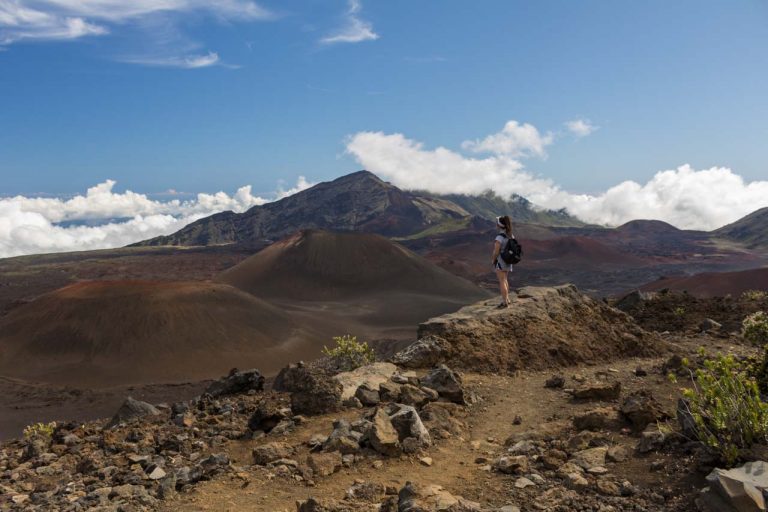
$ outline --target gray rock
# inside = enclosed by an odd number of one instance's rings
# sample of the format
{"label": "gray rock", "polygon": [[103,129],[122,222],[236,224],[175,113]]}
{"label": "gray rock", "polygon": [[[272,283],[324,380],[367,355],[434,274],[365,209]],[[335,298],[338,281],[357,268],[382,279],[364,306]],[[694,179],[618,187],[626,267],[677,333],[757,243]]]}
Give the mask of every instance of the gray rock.
{"label": "gray rock", "polygon": [[277,391],[286,391],[291,393],[291,408],[295,414],[302,414],[313,415],[339,411],[342,407],[342,394],[343,388],[341,383],[325,370],[298,363],[300,364],[290,365],[282,370],[274,380],[273,389]]}
{"label": "gray rock", "polygon": [[666,418],[667,416],[663,411],[660,405],[649,391],[641,390],[631,394],[625,398],[620,408],[622,415],[628,419],[636,431],[642,431],[650,424]]}
{"label": "gray rock", "polygon": [[280,459],[284,459],[287,458],[293,454],[293,449],[285,443],[279,442],[270,442],[256,447],[252,450],[253,460],[256,465],[266,465]]}
{"label": "gray rock", "polygon": [[563,388],[565,384],[565,376],[559,375],[554,375],[548,379],[545,383],[545,388]]}
{"label": "gray rock", "polygon": [[705,318],[699,325],[699,328],[701,332],[719,331],[722,326],[719,322],[709,318]]}
{"label": "gray rock", "polygon": [[205,392],[213,397],[217,397],[226,395],[241,394],[246,393],[251,390],[258,391],[262,391],[264,386],[265,379],[258,370],[254,369],[243,371],[239,371],[236,369],[232,369],[228,376],[215,381],[209,385]]}
{"label": "gray rock", "polygon": [[358,399],[363,406],[368,407],[374,406],[379,404],[380,400],[379,389],[374,389],[367,384],[363,384],[357,388],[354,397]]}
{"label": "gray rock", "polygon": [[160,414],[159,410],[151,404],[142,401],[136,400],[131,397],[127,397],[125,401],[112,418],[105,426],[105,428],[111,428],[122,423],[127,422],[131,420],[148,416],[155,416]]}
{"label": "gray rock", "polygon": [[466,398],[461,379],[459,375],[445,365],[442,365],[430,371],[421,381],[422,385],[435,390],[440,397],[452,402],[462,404],[467,404]]}
{"label": "gray rock", "polygon": [[716,468],[706,477],[708,484],[719,496],[738,512],[756,512],[765,511],[768,507],[766,496],[768,492],[768,463],[763,461],[756,461],[747,463],[739,467],[728,470]]}
{"label": "gray rock", "polygon": [[[389,418],[398,435],[400,442],[403,443],[405,452],[410,453],[416,450],[426,448],[432,445],[430,434],[428,430],[423,423],[418,413],[414,407],[400,404],[396,404]],[[413,440],[405,443],[409,438]]]}
{"label": "gray rock", "polygon": [[428,335],[418,340],[396,354],[392,358],[392,362],[397,365],[408,368],[426,368],[434,366],[442,361],[449,348],[449,344],[443,339],[437,336]]}

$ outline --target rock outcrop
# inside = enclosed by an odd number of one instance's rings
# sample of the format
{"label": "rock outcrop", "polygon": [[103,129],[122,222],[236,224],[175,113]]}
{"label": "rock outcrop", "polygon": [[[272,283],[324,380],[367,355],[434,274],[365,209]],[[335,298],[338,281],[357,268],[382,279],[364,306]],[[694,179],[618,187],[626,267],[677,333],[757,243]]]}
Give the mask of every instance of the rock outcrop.
{"label": "rock outcrop", "polygon": [[[554,367],[574,365],[589,362],[608,361],[625,357],[657,355],[665,350],[665,344],[658,335],[646,331],[639,327],[629,315],[580,293],[573,284],[554,287],[525,287],[517,290],[517,297],[509,309],[495,309],[496,301],[483,301],[465,307],[456,312],[431,319],[418,327],[419,339],[440,339],[447,343],[430,343],[440,355],[435,357],[430,351],[430,362],[436,359],[458,369],[485,372],[512,372],[522,369],[539,370]],[[418,341],[411,352],[420,353],[425,350],[417,347],[425,342]],[[396,359],[405,360],[406,349]]]}

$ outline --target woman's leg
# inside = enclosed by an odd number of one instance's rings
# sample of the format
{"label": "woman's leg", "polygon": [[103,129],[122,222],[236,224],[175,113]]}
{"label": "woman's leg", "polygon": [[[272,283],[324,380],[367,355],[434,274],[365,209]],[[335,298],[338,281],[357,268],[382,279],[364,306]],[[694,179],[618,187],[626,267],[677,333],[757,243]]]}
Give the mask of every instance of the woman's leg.
{"label": "woman's leg", "polygon": [[498,278],[500,292],[504,303],[509,303],[509,287],[507,277],[507,272],[500,270],[496,270],[497,280]]}

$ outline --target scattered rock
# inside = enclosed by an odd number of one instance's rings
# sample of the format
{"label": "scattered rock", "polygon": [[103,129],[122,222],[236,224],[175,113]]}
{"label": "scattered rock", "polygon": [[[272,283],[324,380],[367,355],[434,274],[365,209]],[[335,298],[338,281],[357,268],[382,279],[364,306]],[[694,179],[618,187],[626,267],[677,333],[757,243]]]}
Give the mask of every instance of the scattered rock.
{"label": "scattered rock", "polygon": [[768,463],[761,461],[754,461],[729,470],[715,468],[706,478],[709,486],[725,501],[738,512],[752,512],[763,511],[767,509],[766,496],[768,492]]}
{"label": "scattered rock", "polygon": [[622,421],[618,411],[612,407],[596,408],[574,416],[572,420],[574,427],[579,430],[600,430],[621,428],[623,422]]}
{"label": "scattered rock", "polygon": [[621,391],[621,383],[618,381],[610,383],[598,382],[581,386],[573,392],[574,398],[581,400],[613,400],[619,398]]}
{"label": "scattered rock", "polygon": [[233,368],[228,375],[228,376],[213,382],[208,387],[204,392],[215,398],[225,395],[241,394],[246,393],[251,390],[256,391],[263,391],[265,378],[260,374],[259,370],[254,369],[245,371],[239,371]]}
{"label": "scattered rock", "polygon": [[323,477],[331,475],[339,470],[342,466],[342,456],[340,452],[325,452],[323,453],[316,453],[310,454],[307,458],[307,465],[312,469],[314,477]]}
{"label": "scattered rock", "polygon": [[422,385],[428,388],[434,389],[438,393],[439,397],[458,404],[466,404],[467,402],[461,379],[459,375],[445,365],[441,365],[430,371],[422,380]]}
{"label": "scattered rock", "polygon": [[623,462],[627,459],[628,455],[627,450],[622,446],[613,446],[609,447],[606,453],[606,460],[613,462]]}
{"label": "scattered rock", "polygon": [[648,375],[648,374],[646,370],[639,366],[635,369],[635,376],[640,377],[644,377]]}
{"label": "scattered rock", "polygon": [[507,474],[521,474],[527,472],[528,468],[528,460],[526,456],[522,455],[516,456],[502,456],[496,459],[493,464],[493,468],[495,471]]}
{"label": "scattered rock", "polygon": [[[280,391],[286,391],[291,393],[291,408],[295,414],[313,415],[339,411],[342,407],[342,384],[330,374],[327,370],[299,363],[294,365],[290,365],[282,370],[275,379],[273,389]],[[348,397],[354,395],[357,386],[350,392]]]}
{"label": "scattered rock", "polygon": [[393,404],[389,418],[393,427],[397,431],[400,442],[405,453],[413,453],[421,449],[429,447],[432,443],[430,435],[427,429],[423,423],[418,413],[414,407],[400,404]]}
{"label": "scattered rock", "polygon": [[384,409],[380,408],[375,413],[371,421],[372,424],[365,437],[365,438],[372,448],[378,452],[388,456],[397,456],[401,451],[400,438],[387,413]]}
{"label": "scattered rock", "polygon": [[662,410],[661,405],[657,402],[649,391],[641,390],[632,393],[626,397],[620,408],[621,414],[628,419],[636,431],[642,431],[650,424],[668,417]]}
{"label": "scattered rock", "polygon": [[289,457],[293,454],[293,450],[291,446],[281,442],[271,442],[255,447],[252,452],[254,464],[259,465],[266,465],[280,459],[285,459]]}
{"label": "scattered rock", "polygon": [[479,504],[474,502],[468,501],[461,497],[457,497],[444,490],[441,486],[436,485],[418,486],[411,482],[407,482],[405,486],[401,489],[398,495],[398,512],[423,512],[430,511],[473,512],[475,511],[480,512],[481,508]]}
{"label": "scattered rock", "polygon": [[637,445],[636,450],[640,453],[648,453],[652,451],[657,450],[663,447],[666,437],[664,433],[657,429],[643,431]]}
{"label": "scattered rock", "polygon": [[421,457],[419,460],[420,463],[425,466],[429,467],[433,465],[433,459],[430,457]]}
{"label": "scattered rock", "polygon": [[558,374],[553,376],[546,380],[545,384],[545,388],[563,388],[565,384],[565,377]]}
{"label": "scattered rock", "polygon": [[609,448],[603,447],[594,447],[574,453],[570,460],[572,463],[577,465],[585,470],[589,470],[591,468],[605,465],[606,455]]}
{"label": "scattered rock", "polygon": [[385,495],[386,489],[382,484],[362,481],[356,481],[346,492],[346,497],[350,500],[368,503],[378,503]]}
{"label": "scattered rock", "polygon": [[379,404],[380,400],[379,390],[371,388],[367,383],[360,385],[355,392],[354,398],[357,398],[364,407],[369,407],[374,406]]}
{"label": "scattered rock", "polygon": [[261,430],[266,433],[270,432],[282,421],[292,416],[292,411],[288,408],[281,407],[273,402],[269,401],[262,401],[257,407],[256,411],[252,414],[248,422],[248,428],[253,431]]}
{"label": "scattered rock", "polygon": [[721,329],[722,325],[718,322],[710,318],[705,318],[699,325],[699,331],[704,332],[718,331]]}
{"label": "scattered rock", "polygon": [[147,416],[156,416],[160,414],[159,410],[151,404],[142,401],[136,400],[128,396],[124,402],[113,417],[104,427],[108,429],[129,421]]}
{"label": "scattered rock", "polygon": [[521,477],[516,480],[514,484],[515,488],[522,489],[528,487],[537,485],[534,482],[529,479],[524,477]]}

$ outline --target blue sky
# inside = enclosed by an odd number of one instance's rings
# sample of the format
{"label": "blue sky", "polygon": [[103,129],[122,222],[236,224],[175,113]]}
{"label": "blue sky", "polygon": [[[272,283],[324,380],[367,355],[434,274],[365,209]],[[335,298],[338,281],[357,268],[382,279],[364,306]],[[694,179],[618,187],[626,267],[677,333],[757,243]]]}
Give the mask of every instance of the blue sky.
{"label": "blue sky", "polygon": [[[320,41],[342,31],[349,21],[347,1],[260,1],[264,17],[197,9],[180,0],[178,10],[132,16],[115,13],[110,19],[85,13],[81,19],[108,32],[67,39],[30,38],[7,42],[0,53],[0,170],[3,194],[75,193],[111,177],[118,187],[144,192],[233,190],[248,183],[258,192],[273,191],[278,180],[292,184],[300,174],[315,182],[355,170],[361,165],[343,151],[345,138],[362,130],[401,133],[428,146],[459,149],[461,142],[495,133],[510,119],[533,124],[541,131],[558,131],[566,120],[587,119],[600,128],[588,137],[560,141],[547,150],[548,158],[528,161],[528,168],[574,192],[596,193],[627,178],[644,182],[656,172],[689,163],[696,168],[727,166],[748,180],[766,178],[768,158],[768,61],[768,2],[655,1],[639,2],[578,1],[440,1],[364,0],[355,16],[379,38],[326,45]],[[220,60],[214,65],[189,69],[178,66],[181,59],[213,55]],[[21,2],[45,12],[57,12],[48,1]],[[0,40],[8,39],[9,27],[0,25]]]}
{"label": "blue sky", "polygon": [[663,220],[681,228],[714,229],[768,205],[768,1],[760,0],[732,2],[701,0],[597,1],[493,0],[284,0],[0,0],[0,256],[116,246],[171,232],[196,219],[223,210],[241,211],[364,167],[403,188],[468,193],[491,189],[502,195],[519,194],[545,208],[564,208],[585,221],[613,226],[638,218]]}

